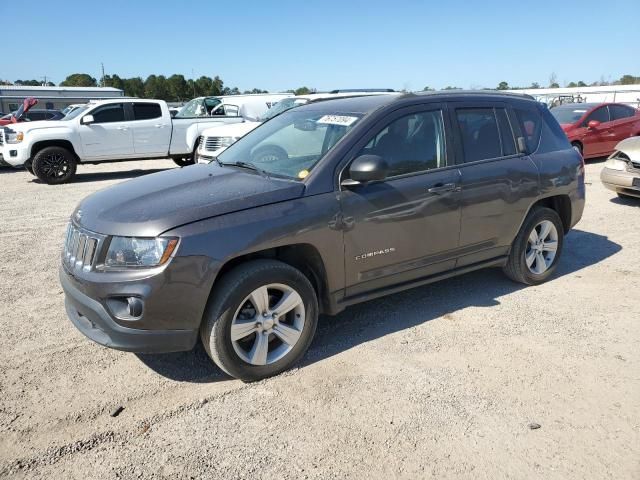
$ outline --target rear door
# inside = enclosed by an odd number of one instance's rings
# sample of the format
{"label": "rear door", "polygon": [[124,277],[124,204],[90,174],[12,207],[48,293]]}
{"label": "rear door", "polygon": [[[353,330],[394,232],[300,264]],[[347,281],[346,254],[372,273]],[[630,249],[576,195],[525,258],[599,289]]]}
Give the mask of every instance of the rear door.
{"label": "rear door", "polygon": [[133,119],[131,126],[133,134],[134,150],[136,155],[145,156],[166,156],[168,152],[171,134],[171,125],[168,118],[163,117],[160,104],[153,102],[136,102],[128,104]]}
{"label": "rear door", "polygon": [[[516,123],[515,113],[507,104],[499,102],[452,102],[450,106],[451,122],[454,126],[455,136],[456,158],[461,174],[461,219],[458,267],[491,259],[507,253],[517,230],[526,213],[531,201],[538,193],[538,170],[529,156],[518,152],[515,129],[511,126]],[[539,126],[527,121],[526,126],[533,138]]]}
{"label": "rear door", "polygon": [[[356,155],[371,154],[382,156],[389,166],[389,177],[384,181],[350,187],[341,187],[341,207],[347,227],[344,236],[344,247],[347,296],[352,296],[445,271],[454,267],[460,225],[459,186],[460,174],[455,165],[451,165],[450,139],[446,111],[443,104],[430,104],[398,110],[377,124],[361,142]],[[348,177],[348,167],[343,173],[343,179]]]}
{"label": "rear door", "polygon": [[131,126],[131,122],[127,120],[124,103],[111,103],[95,108],[84,115],[91,115],[95,118],[93,124],[85,125],[80,122],[79,129],[83,152],[83,159],[114,159],[135,156]]}

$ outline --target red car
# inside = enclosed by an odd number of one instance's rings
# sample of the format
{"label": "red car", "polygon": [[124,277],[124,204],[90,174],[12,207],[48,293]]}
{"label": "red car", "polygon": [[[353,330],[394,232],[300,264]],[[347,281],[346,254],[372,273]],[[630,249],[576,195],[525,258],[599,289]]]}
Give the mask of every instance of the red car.
{"label": "red car", "polygon": [[627,138],[640,135],[640,111],[625,104],[611,103],[579,103],[577,104],[566,104],[555,107],[550,110],[565,132],[570,141],[582,154],[584,158],[589,158],[607,156],[613,152],[616,144]]}
{"label": "red car", "polygon": [[5,115],[4,117],[0,118],[0,126],[7,125],[13,123],[17,123],[21,121],[21,117],[26,113],[34,106],[38,103],[38,100],[32,97],[29,97],[24,99],[23,103],[16,112],[9,115]]}

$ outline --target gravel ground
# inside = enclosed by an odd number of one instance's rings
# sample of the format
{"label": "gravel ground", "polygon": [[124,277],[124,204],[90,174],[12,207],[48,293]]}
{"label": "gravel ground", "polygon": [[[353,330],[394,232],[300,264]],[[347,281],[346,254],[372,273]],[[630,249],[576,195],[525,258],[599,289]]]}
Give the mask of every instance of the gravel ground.
{"label": "gravel ground", "polygon": [[[316,339],[300,367],[275,378],[249,385],[227,378],[209,362],[202,348],[186,353],[166,355],[135,355],[103,348],[87,340],[67,321],[56,270],[67,218],[79,200],[95,190],[158,169],[173,168],[168,160],[80,167],[76,183],[60,186],[39,185],[27,172],[0,169],[0,242],[6,255],[0,273],[0,477],[73,479],[100,478],[263,478],[267,479],[336,478],[449,478],[640,479],[640,348],[638,286],[640,282],[640,201],[621,201],[599,184],[600,161],[587,165],[588,199],[583,220],[568,237],[557,277],[543,286],[525,288],[510,282],[496,269],[477,272],[353,307],[336,317],[322,317]],[[116,418],[109,414],[118,406],[125,407]]]}

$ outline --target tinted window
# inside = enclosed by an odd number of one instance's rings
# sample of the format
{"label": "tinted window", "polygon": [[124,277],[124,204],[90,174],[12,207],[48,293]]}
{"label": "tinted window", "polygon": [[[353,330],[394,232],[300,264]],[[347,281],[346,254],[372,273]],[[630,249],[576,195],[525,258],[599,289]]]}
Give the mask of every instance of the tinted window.
{"label": "tinted window", "polygon": [[363,150],[360,154],[373,154],[381,156],[388,164],[390,177],[442,167],[446,165],[445,154],[444,127],[442,114],[440,110],[431,111],[407,115],[395,120],[376,135]]}
{"label": "tinted window", "polygon": [[125,117],[123,104],[110,104],[98,108],[91,113],[93,115],[95,123],[107,123],[124,121]]}
{"label": "tinted window", "polygon": [[523,135],[524,135],[525,143],[527,148],[527,152],[531,153],[537,150],[539,142],[542,123],[540,112],[533,106],[530,108],[515,108],[515,112]]}
{"label": "tinted window", "polygon": [[598,121],[602,123],[610,121],[609,118],[609,113],[607,107],[601,107],[595,110],[586,118],[585,123],[586,125],[590,121],[594,120]]}
{"label": "tinted window", "polygon": [[162,116],[161,108],[159,104],[153,103],[133,103],[134,116],[135,120],[141,120],[159,118]]}
{"label": "tinted window", "polygon": [[470,162],[486,159],[494,158],[502,156],[500,137],[496,116],[493,108],[471,108],[467,109],[457,109],[456,112],[457,121],[460,129],[464,153],[464,162]]}
{"label": "tinted window", "polygon": [[540,144],[537,150],[537,153],[546,153],[571,148],[568,138],[550,111],[544,106],[541,108],[543,121]]}
{"label": "tinted window", "polygon": [[609,105],[610,114],[612,120],[617,120],[619,119],[631,117],[635,115],[636,111],[632,108],[628,106],[622,105]]}
{"label": "tinted window", "polygon": [[495,109],[498,122],[502,145],[502,154],[505,156],[516,154],[516,146],[512,129],[507,116],[505,109],[501,108]]}

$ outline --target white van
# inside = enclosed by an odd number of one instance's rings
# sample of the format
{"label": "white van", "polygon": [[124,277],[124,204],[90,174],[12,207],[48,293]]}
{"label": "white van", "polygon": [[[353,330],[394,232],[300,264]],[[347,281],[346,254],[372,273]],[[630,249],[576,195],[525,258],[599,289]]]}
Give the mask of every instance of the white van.
{"label": "white van", "polygon": [[240,138],[260,125],[265,121],[270,119],[286,110],[315,101],[343,97],[373,95],[398,95],[398,92],[383,91],[351,91],[336,93],[323,93],[294,96],[280,100],[274,105],[261,117],[253,121],[248,119],[243,121],[225,125],[213,126],[202,131],[196,154],[196,163],[210,163],[221,151],[234,143]]}

